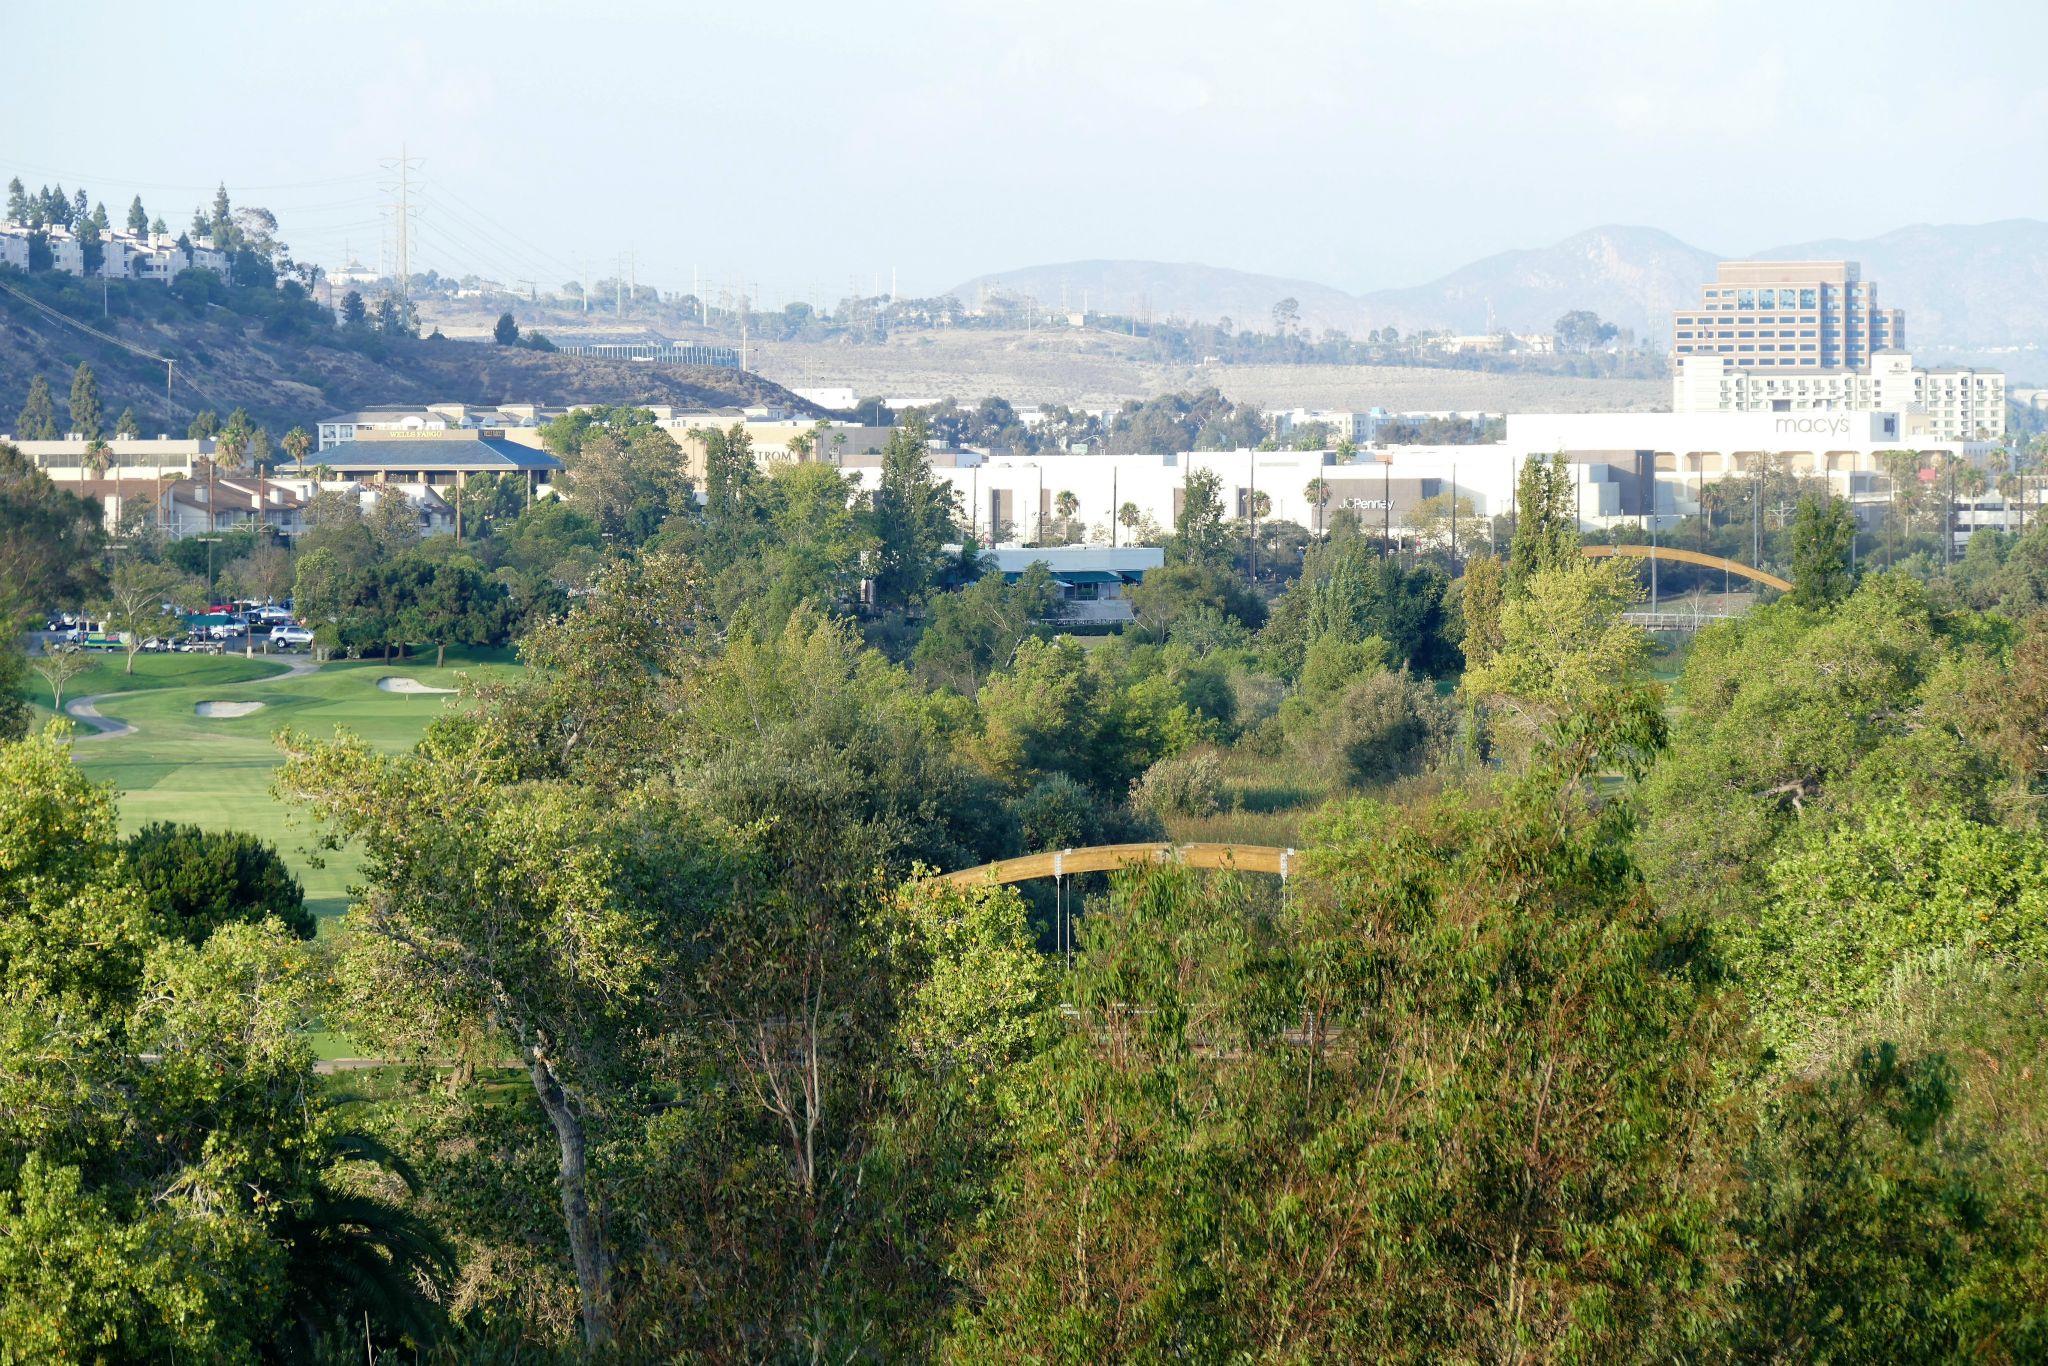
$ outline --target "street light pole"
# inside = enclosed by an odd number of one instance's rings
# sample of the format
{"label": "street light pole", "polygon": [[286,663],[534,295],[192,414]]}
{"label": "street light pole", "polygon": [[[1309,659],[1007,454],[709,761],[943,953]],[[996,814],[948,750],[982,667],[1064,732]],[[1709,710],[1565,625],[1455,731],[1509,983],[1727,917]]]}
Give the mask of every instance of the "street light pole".
{"label": "street light pole", "polygon": [[1390,452],[1383,451],[1377,457],[1383,468],[1383,532],[1382,553],[1383,557],[1391,555],[1391,508],[1390,475],[1392,456]]}

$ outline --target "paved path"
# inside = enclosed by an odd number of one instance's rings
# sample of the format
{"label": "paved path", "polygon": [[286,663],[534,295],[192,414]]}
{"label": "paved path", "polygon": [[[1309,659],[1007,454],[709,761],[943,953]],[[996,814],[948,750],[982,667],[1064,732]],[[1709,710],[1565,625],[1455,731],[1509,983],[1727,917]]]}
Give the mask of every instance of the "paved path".
{"label": "paved path", "polygon": [[[98,709],[99,704],[150,691],[145,689],[96,694],[74,700],[64,707],[66,714],[90,727],[93,733],[76,736],[75,742],[103,740],[135,733],[136,727],[102,716]],[[309,652],[308,654],[291,658],[286,672],[240,683],[221,686],[246,686],[250,683],[270,683],[310,674],[322,666]]]}

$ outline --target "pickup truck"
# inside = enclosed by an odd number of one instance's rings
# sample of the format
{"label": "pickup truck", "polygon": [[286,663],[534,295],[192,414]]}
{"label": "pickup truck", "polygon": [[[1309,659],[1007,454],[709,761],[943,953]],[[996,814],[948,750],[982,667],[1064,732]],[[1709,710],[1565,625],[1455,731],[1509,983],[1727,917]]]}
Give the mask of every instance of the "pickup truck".
{"label": "pickup truck", "polygon": [[125,650],[126,642],[122,633],[108,631],[95,624],[81,622],[61,634],[65,646],[81,650],[108,652]]}

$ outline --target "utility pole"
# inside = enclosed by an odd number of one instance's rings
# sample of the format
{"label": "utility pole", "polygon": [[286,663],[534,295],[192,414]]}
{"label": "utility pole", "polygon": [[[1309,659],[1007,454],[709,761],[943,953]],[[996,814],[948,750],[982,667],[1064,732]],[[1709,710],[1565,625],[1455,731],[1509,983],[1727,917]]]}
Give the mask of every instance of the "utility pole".
{"label": "utility pole", "polygon": [[409,229],[413,210],[410,204],[410,171],[414,168],[406,147],[402,141],[400,157],[394,160],[388,159],[380,163],[383,170],[396,172],[396,182],[382,187],[388,192],[395,191],[397,198],[395,218],[396,277],[399,295],[409,297],[410,280]]}

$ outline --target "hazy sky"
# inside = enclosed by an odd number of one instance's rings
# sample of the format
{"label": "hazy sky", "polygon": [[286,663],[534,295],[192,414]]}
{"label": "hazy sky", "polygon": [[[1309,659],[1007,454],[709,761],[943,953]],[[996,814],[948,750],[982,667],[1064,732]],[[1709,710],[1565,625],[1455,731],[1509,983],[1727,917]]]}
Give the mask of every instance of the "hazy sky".
{"label": "hazy sky", "polygon": [[390,240],[388,160],[405,144],[418,161],[415,266],[558,283],[607,273],[630,247],[641,282],[688,289],[693,275],[754,285],[764,306],[899,277],[903,294],[935,292],[977,273],[1096,256],[1191,260],[1363,289],[1417,283],[1491,251],[1544,244],[1601,222],[1656,225],[1706,249],[1738,254],[1805,238],[1871,235],[1912,222],[2047,217],[2048,3],[1662,3],[1658,0],[1334,2],[830,3],[441,3],[281,6],[270,0],[189,0],[172,7],[103,0],[89,5],[7,3],[8,80],[0,83],[0,174],[86,187],[119,218],[133,192],[178,229],[215,182],[278,213],[296,254],[337,265],[346,245],[373,265]]}

